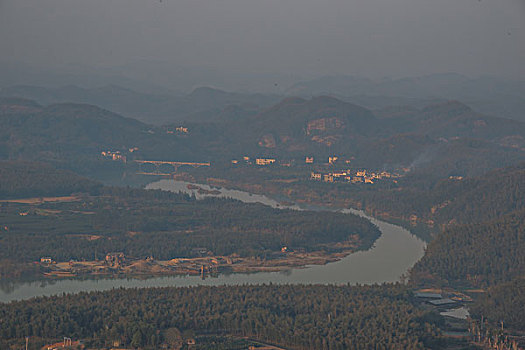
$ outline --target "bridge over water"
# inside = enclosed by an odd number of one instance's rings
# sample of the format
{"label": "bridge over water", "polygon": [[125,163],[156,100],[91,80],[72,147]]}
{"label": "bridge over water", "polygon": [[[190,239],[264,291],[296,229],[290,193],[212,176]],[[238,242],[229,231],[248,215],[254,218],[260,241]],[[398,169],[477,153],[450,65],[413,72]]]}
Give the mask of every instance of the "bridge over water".
{"label": "bridge over water", "polygon": [[[153,172],[145,171],[139,171],[138,174],[149,175],[170,175],[177,172],[178,168],[182,166],[189,166],[195,168],[206,166],[208,167],[211,165],[210,162],[201,163],[197,162],[187,162],[169,161],[147,160],[135,160],[134,162],[140,165],[149,164],[155,166],[155,170]],[[161,168],[166,165],[173,167],[173,172],[163,172]]]}

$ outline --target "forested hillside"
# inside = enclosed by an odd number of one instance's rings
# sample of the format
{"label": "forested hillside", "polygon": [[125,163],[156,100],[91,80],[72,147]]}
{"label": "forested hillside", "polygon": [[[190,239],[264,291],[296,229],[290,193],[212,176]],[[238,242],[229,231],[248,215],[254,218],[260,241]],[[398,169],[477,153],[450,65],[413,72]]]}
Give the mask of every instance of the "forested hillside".
{"label": "forested hillside", "polygon": [[72,259],[94,259],[97,253],[101,256],[108,252],[121,251],[130,256],[141,257],[153,256],[159,259],[196,256],[195,248],[203,248],[218,255],[264,256],[281,250],[282,246],[311,250],[328,248],[329,244],[357,239],[361,248],[369,248],[379,235],[378,229],[365,219],[356,216],[331,212],[308,212],[274,209],[261,204],[246,204],[230,199],[212,199],[198,200],[187,195],[166,192],[119,188],[103,188],[99,196],[81,196],[70,201],[31,204],[1,203],[0,223],[10,229],[0,235],[0,243],[5,248],[0,251],[0,258],[23,262],[37,260],[42,256],[51,256],[58,261],[68,261]]}
{"label": "forested hillside", "polygon": [[[412,270],[412,283],[489,286],[519,278],[525,273],[524,249],[525,185],[525,123],[481,116],[465,106],[454,102],[391,115],[381,114],[329,97],[308,99],[290,98],[257,114],[244,115],[244,111],[233,109],[212,120],[189,123],[177,131],[180,123],[157,128],[92,106],[65,104],[43,107],[30,101],[6,99],[0,102],[0,157],[9,160],[17,159],[45,161],[61,168],[75,169],[88,176],[98,176],[108,169],[138,171],[130,162],[136,159],[160,159],[180,161],[211,161],[210,167],[193,170],[187,176],[206,181],[212,177],[243,188],[288,196],[292,200],[362,208],[375,215],[416,225],[425,224],[436,234],[424,257]],[[49,256],[58,261],[95,260],[109,252],[123,252],[126,257],[165,259],[197,256],[202,253],[219,256],[253,257],[263,261],[281,253],[282,246],[306,252],[319,251],[330,253],[369,248],[380,234],[370,222],[355,216],[330,212],[302,212],[274,209],[258,204],[247,205],[230,199],[208,199],[201,201],[187,195],[116,187],[104,187],[73,174],[38,164],[3,162],[0,194],[3,198],[77,194],[65,201],[5,202],[1,203],[0,270],[2,277],[19,277],[24,271],[35,272],[27,263]],[[403,174],[378,184],[330,183],[308,180],[311,171],[342,170],[346,168],[384,170]],[[400,344],[392,338],[379,338],[374,346],[399,348],[420,344],[421,339],[405,336]],[[270,166],[257,166],[251,163],[232,165],[231,160],[269,156],[278,160]],[[328,155],[341,156],[341,164],[325,164]],[[297,347],[316,348],[318,344],[309,338]],[[344,347],[346,337],[337,335],[334,348]],[[102,151],[120,152],[114,161],[102,155]],[[317,162],[310,166],[304,163],[305,156],[314,156]],[[148,337],[141,344],[157,344]]]}
{"label": "forested hillside", "polygon": [[524,197],[525,177],[523,165],[512,168],[499,170],[481,177],[457,182],[453,185],[444,183],[434,189],[435,193],[441,193],[446,198],[452,198],[432,207],[432,213],[437,222],[443,223],[444,231],[438,234],[428,245],[424,256],[411,270],[411,282],[418,285],[475,286],[487,289],[487,293],[480,295],[470,309],[475,320],[488,322],[489,329],[497,330],[503,321],[506,328],[512,332],[525,330],[523,307],[525,300],[523,281],[525,274],[525,217]]}
{"label": "forested hillside", "polygon": [[[41,107],[19,99],[2,99],[0,105],[0,157],[4,159],[14,160],[16,159],[45,161],[59,164],[63,167],[74,168],[80,164],[86,163],[100,171],[104,169],[101,155],[102,151],[120,152],[129,158],[193,160],[204,154],[198,152],[198,145],[181,139],[175,135],[170,135],[165,132],[131,118],[127,118],[95,106],[75,104],[59,104]],[[128,154],[131,147],[136,153]]]}
{"label": "forested hillside", "polygon": [[415,279],[423,279],[427,276],[432,275],[451,283],[465,281],[478,285],[484,286],[506,281],[525,275],[525,216],[525,210],[519,210],[495,220],[476,224],[453,226],[437,236],[428,246],[425,255],[413,268],[412,275]]}
{"label": "forested hillside", "polygon": [[[368,109],[329,97],[318,97],[310,99],[289,98],[258,113],[250,106],[229,106],[217,112],[210,119],[203,116],[184,123],[184,132],[175,132],[181,123],[157,127],[92,106],[67,103],[44,106],[22,99],[0,99],[0,121],[4,127],[0,131],[0,157],[4,159],[20,159],[46,161],[93,176],[116,166],[110,162],[102,162],[101,151],[118,152],[129,161],[139,159],[182,161],[213,161],[218,164],[228,164],[232,158],[266,156],[284,160],[304,161],[305,156],[315,156],[319,161],[333,155],[350,161],[350,166],[392,171],[410,168],[412,185],[431,186],[441,179],[450,176],[474,176],[496,168],[512,165],[525,159],[525,124],[516,121],[479,115],[464,105],[454,102],[431,106],[418,110],[402,110],[395,113],[374,113]],[[203,89],[194,92],[195,96],[210,95],[222,99],[226,97],[216,92]]]}
{"label": "forested hillside", "polygon": [[425,197],[421,191],[412,191],[407,197],[400,194],[397,199],[400,209],[413,213],[424,219],[433,221],[443,229],[428,246],[425,256],[414,266],[412,273],[414,280],[423,280],[431,276],[451,283],[465,281],[478,285],[492,285],[525,275],[525,261],[523,252],[525,248],[525,168],[523,164],[518,166],[494,171],[480,177],[461,180],[444,181],[434,187]]}
{"label": "forested hillside", "polygon": [[523,330],[525,329],[525,278],[517,278],[510,282],[503,283],[490,288],[486,294],[482,295],[478,301],[470,308],[471,312],[476,319],[487,318],[495,323],[503,322],[504,327]]}
{"label": "forested hillside", "polygon": [[525,208],[525,163],[516,166],[495,170],[479,176],[462,179],[444,179],[430,187],[411,186],[410,179],[418,180],[416,174],[404,180],[401,188],[387,189],[380,189],[376,191],[366,190],[357,194],[358,197],[362,197],[362,205],[372,212],[387,212],[393,215],[409,219],[410,215],[415,215],[424,222],[432,222],[442,228],[455,223],[478,223],[496,219],[513,211]]}
{"label": "forested hillside", "polygon": [[70,171],[58,170],[46,163],[30,162],[0,161],[0,199],[51,196],[65,196],[77,192],[96,194],[102,185],[96,182],[80,176]]}
{"label": "forested hillside", "polygon": [[296,349],[413,349],[436,348],[439,341],[439,332],[431,315],[409,303],[410,296],[406,288],[398,285],[391,285],[352,287],[347,286],[261,286],[130,289],[42,298],[0,305],[0,340],[2,347],[23,342],[23,337],[31,336],[31,343],[41,343],[61,340],[64,335],[77,339],[83,339],[91,346],[106,346],[118,342],[134,348],[157,349],[168,340],[165,332],[172,327],[183,332],[190,330],[196,333],[227,334],[246,336]]}

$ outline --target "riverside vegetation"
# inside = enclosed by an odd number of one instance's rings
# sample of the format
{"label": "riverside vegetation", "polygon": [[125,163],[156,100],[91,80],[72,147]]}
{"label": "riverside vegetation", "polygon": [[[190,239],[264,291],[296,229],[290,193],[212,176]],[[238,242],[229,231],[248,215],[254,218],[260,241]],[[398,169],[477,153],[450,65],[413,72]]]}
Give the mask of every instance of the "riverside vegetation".
{"label": "riverside vegetation", "polygon": [[[170,343],[169,333],[174,327],[183,334],[227,334],[272,342],[296,349],[421,349],[438,346],[442,341],[438,327],[439,319],[430,313],[412,305],[408,289],[402,285],[350,286],[283,286],[262,285],[256,286],[130,289],[43,298],[0,305],[0,316],[3,321],[0,330],[0,344],[4,349],[21,343],[19,339],[30,334],[35,348],[65,335],[77,339],[85,339],[88,346],[96,348],[107,348],[115,343],[142,349],[158,349],[161,345]],[[207,349],[206,344],[198,344],[200,349]]]}
{"label": "riverside vegetation", "polygon": [[[266,191],[300,201],[361,208],[378,216],[427,227],[432,233],[426,255],[411,271],[409,285],[468,289],[474,287],[486,291],[470,308],[473,319],[496,331],[504,321],[503,336],[523,333],[523,228],[525,180],[522,163],[525,157],[525,123],[480,115],[460,103],[451,102],[415,110],[404,108],[375,112],[325,96],[308,100],[291,98],[255,114],[187,123],[188,135],[169,134],[178,125],[152,126],[90,106],[66,104],[43,107],[29,100],[9,99],[0,100],[0,159],[42,161],[50,165],[5,162],[1,163],[1,270],[2,278],[41,273],[31,262],[49,254],[56,259],[90,259],[109,251],[123,251],[134,256],[168,257],[193,254],[193,248],[204,247],[216,254],[254,255],[263,258],[287,245],[307,250],[336,249],[335,243],[357,236],[360,249],[369,247],[378,235],[377,229],[364,220],[348,215],[283,211],[221,199],[196,200],[186,195],[107,186],[57,169],[68,169],[107,182],[127,181],[125,170],[136,171],[128,164],[102,159],[100,151],[139,149],[127,155],[132,159],[216,160],[210,169],[189,170],[190,176],[203,181],[212,180],[254,192]],[[109,347],[112,341],[136,348],[154,348],[168,340],[167,330],[251,337],[275,341],[290,348],[305,349],[447,347],[439,335],[440,317],[413,304],[406,286],[384,285],[380,286],[271,286],[130,290],[41,298],[1,305],[3,347],[21,347],[24,336],[31,336],[33,348],[70,334],[100,348]],[[325,184],[307,180],[311,167],[288,167],[235,168],[223,165],[244,155],[239,152],[290,160],[304,160],[305,154],[319,160],[335,154],[350,160],[352,168],[390,169],[400,167],[411,170],[400,180],[371,187],[349,184]],[[14,198],[32,196],[31,201],[19,202]],[[44,196],[71,197],[55,201]]]}
{"label": "riverside vegetation", "polygon": [[[0,257],[3,277],[21,275],[20,266],[24,266],[33,274],[35,269],[31,263],[49,255],[54,261],[93,260],[111,252],[122,252],[129,257],[141,258],[152,257],[163,260],[198,257],[202,250],[212,255],[266,258],[270,259],[284,247],[303,250],[307,252],[323,250],[329,254],[344,251],[337,243],[350,242],[355,249],[368,249],[380,234],[378,229],[367,220],[354,215],[331,212],[308,212],[274,209],[261,204],[244,204],[236,200],[211,198],[200,200],[185,194],[127,188],[103,187],[83,178],[65,173],[72,184],[70,190],[91,192],[79,193],[64,200],[45,200],[26,203],[15,200],[5,200],[1,203],[0,223],[2,228]],[[63,194],[67,187],[55,191],[52,182],[38,182],[36,173],[31,173],[32,165],[27,165],[28,176],[18,176],[22,165],[15,163],[3,163],[4,174],[13,175],[1,177],[2,189],[12,197],[18,193],[28,193],[22,184],[27,181],[35,192],[49,195]],[[65,174],[57,170],[51,177],[59,180]],[[10,173],[6,170],[11,166],[15,169]]]}

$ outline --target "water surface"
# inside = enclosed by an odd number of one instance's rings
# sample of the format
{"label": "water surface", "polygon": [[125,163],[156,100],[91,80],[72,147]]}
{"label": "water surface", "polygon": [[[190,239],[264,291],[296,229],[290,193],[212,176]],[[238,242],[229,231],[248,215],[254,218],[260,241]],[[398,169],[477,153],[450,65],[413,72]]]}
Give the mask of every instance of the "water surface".
{"label": "water surface", "polygon": [[[425,243],[402,227],[381,221],[366,215],[361,211],[344,208],[343,213],[351,213],[365,217],[377,226],[382,233],[370,250],[353,253],[337,262],[324,265],[316,265],[303,268],[296,268],[281,272],[262,272],[247,274],[222,274],[217,277],[203,280],[198,276],[180,276],[158,277],[146,279],[125,278],[121,279],[78,280],[62,280],[38,282],[15,283],[0,285],[0,301],[5,302],[30,298],[38,296],[87,291],[109,290],[115,288],[132,288],[178,286],[260,284],[264,283],[285,284],[368,284],[398,281],[403,274],[424,254]],[[286,208],[267,196],[251,194],[244,191],[220,189],[221,193],[214,196],[221,197],[231,197],[247,203],[260,203],[277,208]],[[187,182],[168,180],[161,180],[148,185],[147,189],[160,189],[178,192],[194,193],[197,198],[206,197],[195,190],[189,190]],[[304,210],[301,206],[294,205],[285,207],[297,210]],[[206,190],[214,190],[207,185],[197,185]]]}

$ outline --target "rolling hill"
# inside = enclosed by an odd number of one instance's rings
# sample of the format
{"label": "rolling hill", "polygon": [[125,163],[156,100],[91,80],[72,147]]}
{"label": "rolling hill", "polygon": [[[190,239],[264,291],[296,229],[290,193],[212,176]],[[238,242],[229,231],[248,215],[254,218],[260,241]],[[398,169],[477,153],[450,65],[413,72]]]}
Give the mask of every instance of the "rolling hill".
{"label": "rolling hill", "polygon": [[[100,160],[100,153],[107,150],[126,152],[130,149],[139,148],[132,154],[126,154],[131,159],[152,159],[163,160],[228,162],[231,158],[243,156],[274,156],[280,159],[303,159],[308,155],[321,159],[333,155],[352,160],[351,166],[390,170],[403,167],[411,170],[410,181],[434,181],[451,176],[475,176],[492,169],[513,165],[525,160],[525,124],[514,120],[484,116],[455,101],[428,106],[422,109],[408,108],[389,109],[377,112],[331,97],[322,96],[309,99],[288,98],[260,112],[230,105],[210,119],[157,127],[91,105],[66,103],[41,106],[33,101],[16,98],[0,100],[0,121],[4,127],[0,132],[0,156],[4,159],[20,159],[65,162],[82,159]],[[195,92],[195,101],[217,95],[219,99],[225,100],[224,93],[203,89]],[[186,133],[172,132],[182,124],[190,131]]]}
{"label": "rolling hill", "polygon": [[448,73],[423,76],[391,79],[380,79],[376,80],[353,76],[327,76],[296,83],[284,92],[289,95],[310,96],[316,96],[326,94],[337,96],[343,100],[360,104],[373,108],[380,108],[390,105],[410,105],[416,107],[422,107],[422,103],[429,103],[430,101],[459,100],[484,114],[525,121],[525,105],[523,97],[525,93],[525,81],[485,77],[472,78],[459,74]]}
{"label": "rolling hill", "polygon": [[185,95],[173,95],[167,94],[163,91],[157,94],[149,93],[142,93],[115,85],[109,85],[96,88],[84,88],[76,86],[64,86],[56,88],[22,85],[0,88],[0,96],[9,97],[19,97],[34,100],[43,105],[68,103],[91,104],[137,119],[145,123],[159,125],[175,122],[188,121],[207,121],[221,118],[222,111],[227,107],[234,106],[248,114],[257,113],[263,107],[277,102],[279,98],[273,95],[233,93],[207,87],[200,87]]}

